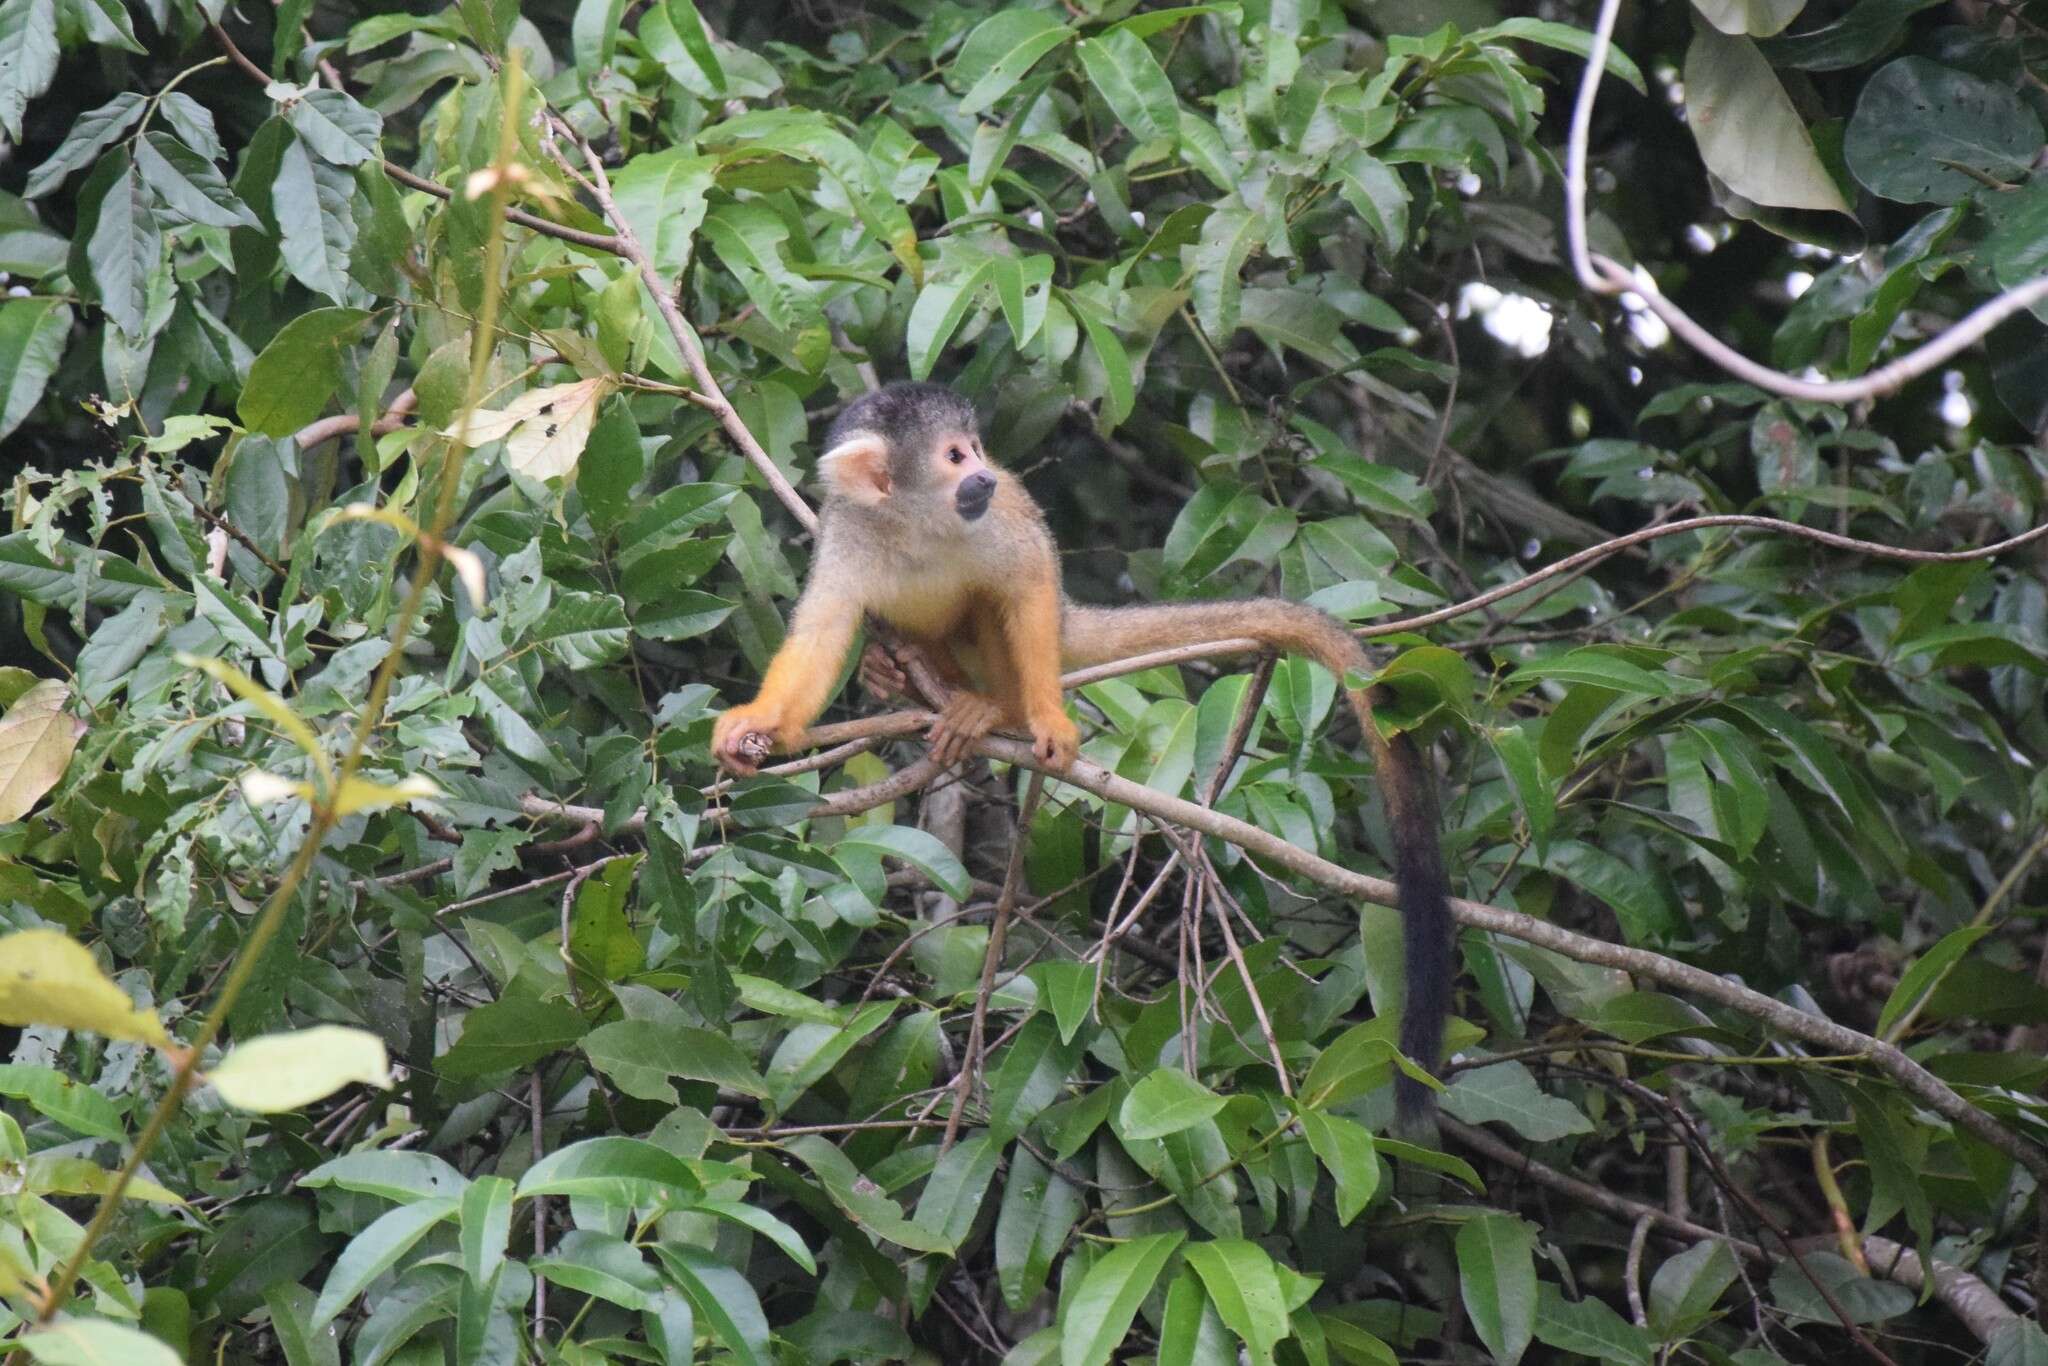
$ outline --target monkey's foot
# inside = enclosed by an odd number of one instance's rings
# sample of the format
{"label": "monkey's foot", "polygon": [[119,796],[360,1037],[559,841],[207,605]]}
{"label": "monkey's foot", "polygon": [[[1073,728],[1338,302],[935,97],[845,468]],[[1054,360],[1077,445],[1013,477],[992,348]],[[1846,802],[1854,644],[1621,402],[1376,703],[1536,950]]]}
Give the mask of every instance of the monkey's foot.
{"label": "monkey's foot", "polygon": [[1000,723],[1003,713],[999,705],[991,699],[974,693],[962,692],[956,694],[940,712],[928,732],[932,756],[942,764],[949,766],[970,756],[976,744]]}
{"label": "monkey's foot", "polygon": [[890,649],[877,641],[870,641],[864,648],[858,667],[858,676],[863,687],[870,694],[880,699],[909,696],[911,684],[908,672]]}

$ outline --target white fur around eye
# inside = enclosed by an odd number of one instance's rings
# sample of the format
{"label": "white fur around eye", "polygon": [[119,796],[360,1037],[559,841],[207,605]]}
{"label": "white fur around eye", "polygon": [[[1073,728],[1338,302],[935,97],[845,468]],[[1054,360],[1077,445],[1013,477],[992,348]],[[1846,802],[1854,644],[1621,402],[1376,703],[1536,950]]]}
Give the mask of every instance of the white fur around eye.
{"label": "white fur around eye", "polygon": [[882,438],[872,433],[862,433],[849,438],[819,456],[818,467],[820,476],[830,490],[854,502],[871,506],[880,502],[889,494],[891,487],[888,468],[888,445]]}

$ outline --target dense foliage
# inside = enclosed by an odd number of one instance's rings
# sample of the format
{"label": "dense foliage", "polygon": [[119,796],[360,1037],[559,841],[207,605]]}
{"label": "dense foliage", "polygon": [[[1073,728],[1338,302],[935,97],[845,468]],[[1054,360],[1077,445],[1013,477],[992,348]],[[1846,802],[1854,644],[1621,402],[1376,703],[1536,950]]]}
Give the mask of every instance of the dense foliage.
{"label": "dense foliage", "polygon": [[[2048,460],[2048,304],[1873,403],[1796,402],[1731,379],[1640,305],[1580,287],[1565,252],[1565,141],[1594,11],[1478,0],[957,1],[479,0],[371,14],[317,0],[0,0],[0,436],[6,437],[0,698],[0,1341],[45,1362],[1167,1362],[2048,1360],[2045,1239],[2048,590],[2040,547],[1915,564],[1791,534],[1801,527],[1918,551],[1969,552],[2040,522]],[[1613,534],[1702,513],[1764,513],[1793,529],[1694,528],[1415,630],[1381,630],[1392,725],[1430,746],[1456,889],[1471,909],[1436,1142],[1388,1132],[1399,924],[1336,871],[1386,869],[1379,801],[1328,674],[1296,661],[1216,660],[1095,678],[1073,694],[1098,782],[980,761],[938,783],[889,782],[921,753],[901,729],[752,780],[721,784],[706,751],[711,718],[757,680],[806,566],[808,536],[763,463],[804,484],[824,418],[880,377],[956,384],[1053,519],[1075,597],[1099,601],[1284,591],[1368,628],[1460,601]],[[1820,377],[1864,374],[2048,265],[2048,31],[2026,5],[1978,0],[1663,0],[1625,16],[1591,122],[1590,238],[1751,357]]]}

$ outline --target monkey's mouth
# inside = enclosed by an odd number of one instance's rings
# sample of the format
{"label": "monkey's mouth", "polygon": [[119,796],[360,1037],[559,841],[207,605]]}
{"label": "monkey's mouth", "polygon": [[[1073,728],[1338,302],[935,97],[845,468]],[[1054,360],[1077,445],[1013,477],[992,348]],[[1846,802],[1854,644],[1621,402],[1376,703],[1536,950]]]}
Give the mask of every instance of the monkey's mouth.
{"label": "monkey's mouth", "polygon": [[962,482],[956,492],[956,510],[963,519],[970,522],[978,519],[986,512],[996,487],[994,480],[985,481],[972,478]]}

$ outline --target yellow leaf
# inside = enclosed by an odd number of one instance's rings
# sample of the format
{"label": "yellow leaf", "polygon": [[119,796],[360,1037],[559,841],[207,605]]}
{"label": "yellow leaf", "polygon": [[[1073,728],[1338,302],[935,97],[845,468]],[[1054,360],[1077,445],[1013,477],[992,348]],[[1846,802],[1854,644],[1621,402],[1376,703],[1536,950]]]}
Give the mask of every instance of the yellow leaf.
{"label": "yellow leaf", "polygon": [[163,1341],[135,1328],[101,1319],[80,1318],[65,1321],[20,1338],[20,1346],[42,1366],[181,1366],[179,1355]]}
{"label": "yellow leaf", "polygon": [[343,783],[336,801],[336,813],[344,816],[363,811],[379,810],[417,800],[437,798],[442,792],[431,780],[415,774],[395,784],[382,784],[354,776]]}
{"label": "yellow leaf", "polygon": [[564,476],[574,469],[593,427],[598,408],[613,385],[605,376],[533,390],[516,398],[502,410],[469,413],[466,428],[460,417],[443,434],[474,447],[502,438],[506,440],[505,465],[514,472],[539,481]]}
{"label": "yellow leaf", "polygon": [[355,1081],[384,1089],[392,1085],[385,1046],[380,1037],[365,1030],[324,1024],[288,1033],[261,1036],[236,1045],[207,1078],[224,1101],[237,1108],[262,1113],[284,1112],[319,1100]]}
{"label": "yellow leaf", "polygon": [[410,517],[392,508],[359,502],[347,505],[334,511],[328,518],[328,525],[346,521],[370,521],[387,525],[409,539],[416,539],[420,533],[419,527]]}
{"label": "yellow leaf", "polygon": [[28,688],[0,720],[0,823],[16,820],[26,814],[63,775],[84,727],[64,710],[70,695],[69,685],[59,680],[43,680]]}
{"label": "yellow leaf", "polygon": [[158,1045],[170,1044],[170,1037],[152,1012],[135,1006],[125,992],[104,974],[88,949],[53,929],[31,929],[0,936],[0,1024],[16,1026],[44,1024]]}
{"label": "yellow leaf", "polygon": [[253,805],[264,805],[296,796],[311,802],[315,795],[310,784],[285,778],[262,769],[250,769],[238,782],[245,798]]}

